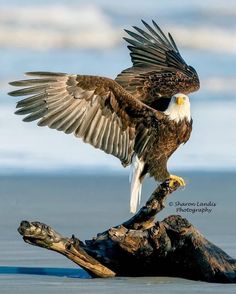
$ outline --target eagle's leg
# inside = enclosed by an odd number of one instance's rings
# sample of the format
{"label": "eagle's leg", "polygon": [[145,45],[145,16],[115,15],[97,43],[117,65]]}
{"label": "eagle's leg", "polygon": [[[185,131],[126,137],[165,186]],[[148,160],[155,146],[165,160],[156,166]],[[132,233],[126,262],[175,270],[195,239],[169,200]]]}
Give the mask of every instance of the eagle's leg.
{"label": "eagle's leg", "polygon": [[146,203],[134,216],[127,221],[122,224],[125,228],[138,230],[139,229],[146,229],[151,227],[155,225],[155,218],[158,213],[165,207],[165,201],[167,197],[181,186],[180,182],[177,180],[168,178],[163,182],[155,189]]}
{"label": "eagle's leg", "polygon": [[170,175],[169,178],[169,183],[170,187],[173,187],[177,181],[179,184],[179,185],[183,187],[187,185],[186,184],[183,178],[180,177],[175,175]]}

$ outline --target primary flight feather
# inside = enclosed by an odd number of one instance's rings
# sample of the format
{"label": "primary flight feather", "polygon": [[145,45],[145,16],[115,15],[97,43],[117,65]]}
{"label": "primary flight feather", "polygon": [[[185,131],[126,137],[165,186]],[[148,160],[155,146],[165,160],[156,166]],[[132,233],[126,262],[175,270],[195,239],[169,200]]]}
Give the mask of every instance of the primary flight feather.
{"label": "primary flight feather", "polygon": [[[71,75],[63,73],[39,72],[26,73],[33,78],[9,83],[12,85],[24,88],[8,93],[13,96],[29,96],[18,102],[16,114],[25,115],[24,121],[28,122],[38,120],[38,125],[53,128],[68,134],[72,133],[77,137],[99,149],[120,159],[121,163],[125,166],[133,164],[133,173],[131,177],[131,192],[130,211],[135,213],[140,198],[141,184],[147,173],[158,181],[163,181],[168,178],[176,179],[180,184],[184,185],[183,179],[169,174],[167,167],[167,160],[180,144],[187,142],[191,133],[192,123],[189,98],[184,94],[197,89],[199,85],[196,72],[187,66],[180,55],[172,37],[167,38],[154,22],[154,29],[144,22],[149,33],[137,28],[139,34],[128,32],[136,40],[127,40],[134,46],[130,48],[132,56],[133,67],[123,72],[114,80],[104,77],[80,75]],[[167,106],[163,110],[163,101],[168,101]],[[168,85],[174,82],[175,86],[170,89]],[[162,85],[167,82],[166,88]],[[182,88],[185,82],[186,89]],[[157,110],[161,107],[163,111]],[[179,76],[183,78],[182,82]]]}

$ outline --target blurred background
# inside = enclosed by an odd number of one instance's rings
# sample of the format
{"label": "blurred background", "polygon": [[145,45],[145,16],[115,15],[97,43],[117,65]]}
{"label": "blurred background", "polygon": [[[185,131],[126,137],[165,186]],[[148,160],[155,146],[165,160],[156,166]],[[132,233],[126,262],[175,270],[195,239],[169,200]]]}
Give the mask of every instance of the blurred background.
{"label": "blurred background", "polygon": [[63,0],[38,1],[28,0],[0,0],[0,158],[0,173],[5,175],[31,173],[82,173],[95,171],[96,173],[117,172],[125,173],[118,160],[95,149],[75,138],[46,128],[38,128],[35,123],[28,124],[21,122],[21,117],[14,115],[16,101],[6,93],[11,90],[8,81],[24,78],[23,73],[27,71],[56,71],[72,73],[101,75],[113,78],[123,69],[129,67],[131,63],[126,42],[121,38],[126,35],[123,29],[131,29],[131,25],[142,26],[140,19],[150,22],[153,18],[165,32],[170,31],[174,38],[184,59],[196,69],[200,76],[201,86],[200,91],[190,95],[194,125],[191,140],[172,157],[169,163],[170,169],[187,170],[235,170],[236,166],[236,53],[236,2],[232,0],[207,0],[203,1],[193,0],[169,1],[161,0],[137,1],[73,0],[69,1]]}

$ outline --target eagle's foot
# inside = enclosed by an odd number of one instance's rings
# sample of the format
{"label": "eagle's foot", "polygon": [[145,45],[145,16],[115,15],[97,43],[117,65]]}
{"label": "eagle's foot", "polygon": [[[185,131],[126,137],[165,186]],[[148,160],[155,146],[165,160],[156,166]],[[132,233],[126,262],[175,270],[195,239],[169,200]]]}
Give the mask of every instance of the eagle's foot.
{"label": "eagle's foot", "polygon": [[175,175],[170,175],[169,180],[169,186],[171,187],[175,187],[176,183],[176,182],[181,186],[183,187],[187,185],[186,184],[183,178],[180,177]]}

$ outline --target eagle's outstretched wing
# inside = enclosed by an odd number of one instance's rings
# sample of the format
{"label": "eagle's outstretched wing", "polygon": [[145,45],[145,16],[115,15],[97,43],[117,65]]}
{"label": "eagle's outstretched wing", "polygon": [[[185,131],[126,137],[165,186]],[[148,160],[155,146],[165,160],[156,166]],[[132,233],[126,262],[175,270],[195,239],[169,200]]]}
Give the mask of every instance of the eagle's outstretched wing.
{"label": "eagle's outstretched wing", "polygon": [[16,114],[27,115],[23,121],[28,121],[39,120],[38,125],[53,128],[68,134],[72,133],[76,136],[81,138],[86,142],[120,159],[123,165],[129,165],[134,152],[140,156],[152,137],[151,126],[160,119],[164,117],[163,113],[158,112],[139,101],[135,99],[118,84],[114,81],[107,78],[92,76],[74,75],[70,75],[62,73],[38,72],[27,73],[35,78],[13,82],[9,83],[14,86],[19,86],[24,88],[8,93],[13,96],[24,96],[29,95],[29,97],[18,102]]}
{"label": "eagle's outstretched wing", "polygon": [[166,36],[156,23],[153,20],[153,27],[143,21],[142,21],[147,31],[145,31],[137,27],[133,27],[138,33],[126,30],[126,32],[133,38],[123,38],[132,45],[127,46],[129,47],[133,67],[127,69],[123,71],[117,76],[116,81],[136,98],[141,100],[150,105],[152,102],[161,97],[168,98],[180,92],[186,94],[198,90],[200,86],[198,76],[194,68],[190,66],[188,66],[180,54],[175,42],[171,35]]}

